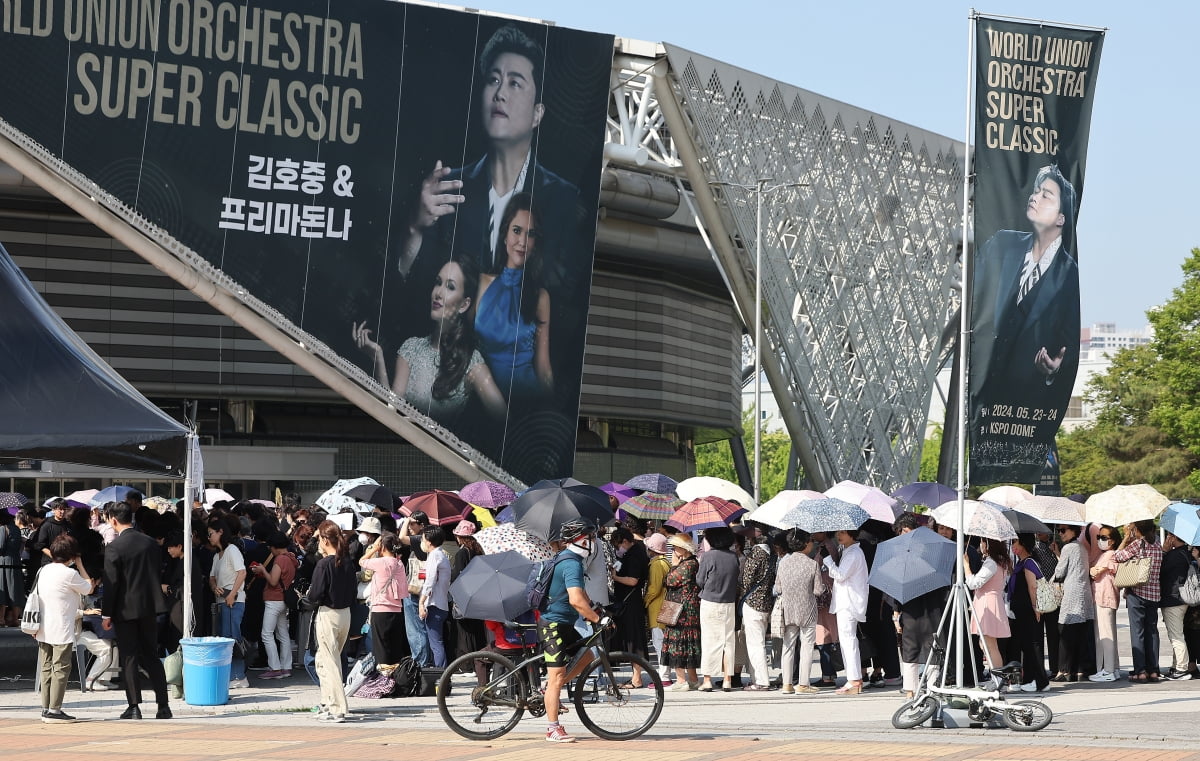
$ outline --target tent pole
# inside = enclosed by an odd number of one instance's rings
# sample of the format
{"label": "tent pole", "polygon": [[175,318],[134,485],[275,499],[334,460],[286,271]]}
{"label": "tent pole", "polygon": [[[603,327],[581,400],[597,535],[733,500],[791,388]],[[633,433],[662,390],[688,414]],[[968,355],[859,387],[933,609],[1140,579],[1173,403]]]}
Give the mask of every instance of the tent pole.
{"label": "tent pole", "polygon": [[187,436],[187,463],[183,502],[183,561],[184,565],[182,599],[182,634],[185,639],[191,637],[193,632],[194,616],[192,593],[193,575],[192,510],[194,495],[202,485],[203,478],[198,436],[194,430]]}

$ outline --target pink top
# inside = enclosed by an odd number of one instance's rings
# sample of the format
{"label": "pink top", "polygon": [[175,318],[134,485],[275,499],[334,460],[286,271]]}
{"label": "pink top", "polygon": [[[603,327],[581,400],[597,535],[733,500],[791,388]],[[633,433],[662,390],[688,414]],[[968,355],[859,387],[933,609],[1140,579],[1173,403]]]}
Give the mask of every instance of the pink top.
{"label": "pink top", "polygon": [[392,557],[378,557],[359,561],[360,569],[369,570],[373,573],[370,585],[368,598],[371,612],[403,612],[403,600],[408,597],[408,579],[403,563],[400,559]]}
{"label": "pink top", "polygon": [[1113,558],[1116,550],[1110,549],[1100,553],[1098,558],[1093,562],[1092,566],[1106,569],[1101,575],[1092,578],[1092,589],[1096,606],[1108,609],[1119,609],[1119,593],[1114,583],[1116,568],[1116,564]]}

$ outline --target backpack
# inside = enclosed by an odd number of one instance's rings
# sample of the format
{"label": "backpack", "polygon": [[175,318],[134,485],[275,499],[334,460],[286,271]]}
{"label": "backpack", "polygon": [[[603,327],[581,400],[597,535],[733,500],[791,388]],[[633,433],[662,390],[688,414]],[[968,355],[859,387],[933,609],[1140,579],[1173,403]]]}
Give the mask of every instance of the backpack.
{"label": "backpack", "polygon": [[1200,605],[1200,570],[1195,562],[1190,562],[1186,578],[1180,587],[1178,593],[1180,598],[1186,605],[1191,606]]}
{"label": "backpack", "polygon": [[544,611],[549,602],[548,593],[555,567],[568,556],[561,553],[550,559],[539,561],[531,568],[525,589],[525,599],[531,610]]}
{"label": "backpack", "polygon": [[397,665],[391,675],[395,685],[392,695],[394,697],[410,697],[416,695],[422,688],[422,671],[420,667],[411,656],[405,656]]}

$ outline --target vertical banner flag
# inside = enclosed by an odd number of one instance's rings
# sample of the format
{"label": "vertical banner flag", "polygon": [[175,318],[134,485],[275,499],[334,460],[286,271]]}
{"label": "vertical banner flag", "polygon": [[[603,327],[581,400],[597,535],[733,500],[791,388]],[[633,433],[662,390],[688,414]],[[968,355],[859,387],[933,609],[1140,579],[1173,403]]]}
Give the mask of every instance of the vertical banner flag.
{"label": "vertical banner flag", "polygon": [[376,381],[524,481],[570,475],[573,463],[614,37],[388,0],[29,0],[0,3],[0,86],[0,117],[186,245],[274,310],[374,377]]}
{"label": "vertical banner flag", "polygon": [[977,243],[970,301],[971,336],[969,381],[970,417],[969,475],[972,484],[1038,483],[1070,399],[1079,363],[1080,297],[1075,226],[1081,198],[1095,84],[1103,38],[1102,30],[1056,27],[979,17],[976,21],[976,51],[974,239]]}

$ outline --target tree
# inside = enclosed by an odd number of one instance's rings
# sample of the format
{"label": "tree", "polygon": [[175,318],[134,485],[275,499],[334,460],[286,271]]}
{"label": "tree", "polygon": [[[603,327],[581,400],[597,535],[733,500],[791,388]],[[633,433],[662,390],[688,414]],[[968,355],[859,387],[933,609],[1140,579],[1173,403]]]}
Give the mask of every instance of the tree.
{"label": "tree", "polygon": [[924,441],[921,458],[918,481],[926,482],[936,482],[938,477],[939,461],[944,432],[942,426],[935,426],[932,435]]}
{"label": "tree", "polygon": [[[1155,338],[1152,345],[1158,357],[1157,377],[1164,386],[1162,395],[1151,414],[1153,420],[1162,430],[1196,455],[1200,455],[1200,364],[1197,360],[1200,356],[1200,248],[1193,248],[1189,257],[1182,266],[1184,282],[1173,291],[1173,297],[1162,306],[1149,312],[1148,317],[1155,330]],[[1193,479],[1196,486],[1200,488],[1200,481]]]}

